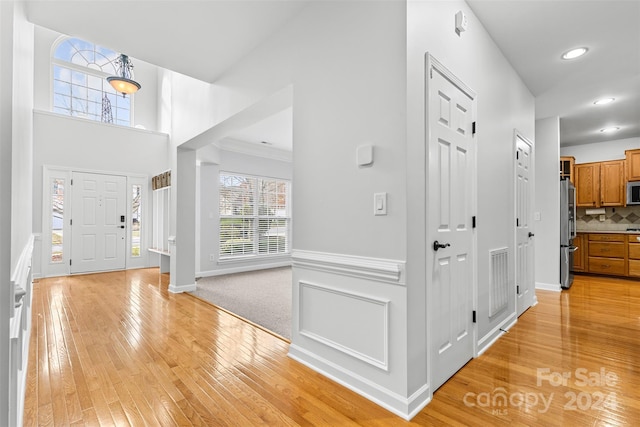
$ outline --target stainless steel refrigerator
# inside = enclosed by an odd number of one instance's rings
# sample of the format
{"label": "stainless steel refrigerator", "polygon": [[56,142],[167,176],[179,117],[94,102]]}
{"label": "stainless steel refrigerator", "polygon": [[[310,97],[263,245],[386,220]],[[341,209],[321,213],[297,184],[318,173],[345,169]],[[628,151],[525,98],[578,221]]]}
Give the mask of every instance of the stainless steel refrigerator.
{"label": "stainless steel refrigerator", "polygon": [[560,281],[562,289],[567,289],[573,284],[573,254],[578,248],[573,245],[573,240],[576,236],[576,197],[574,185],[567,179],[560,181]]}

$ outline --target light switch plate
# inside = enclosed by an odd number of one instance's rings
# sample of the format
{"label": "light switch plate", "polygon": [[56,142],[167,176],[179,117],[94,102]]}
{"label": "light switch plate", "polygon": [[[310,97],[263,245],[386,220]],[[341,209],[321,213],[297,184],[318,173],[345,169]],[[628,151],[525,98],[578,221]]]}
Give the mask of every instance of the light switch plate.
{"label": "light switch plate", "polygon": [[374,215],[378,216],[383,215],[387,215],[387,195],[386,191],[381,193],[374,193]]}
{"label": "light switch plate", "polygon": [[373,145],[362,145],[357,147],[357,151],[356,155],[357,159],[357,166],[368,166],[373,164]]}

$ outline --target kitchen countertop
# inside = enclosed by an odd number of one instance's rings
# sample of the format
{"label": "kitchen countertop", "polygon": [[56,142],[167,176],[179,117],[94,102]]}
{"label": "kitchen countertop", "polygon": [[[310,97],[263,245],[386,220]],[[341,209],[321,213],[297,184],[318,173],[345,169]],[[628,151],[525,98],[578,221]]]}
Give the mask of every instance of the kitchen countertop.
{"label": "kitchen countertop", "polygon": [[591,230],[579,229],[578,228],[577,233],[604,234],[640,234],[640,230],[629,231],[625,230]]}

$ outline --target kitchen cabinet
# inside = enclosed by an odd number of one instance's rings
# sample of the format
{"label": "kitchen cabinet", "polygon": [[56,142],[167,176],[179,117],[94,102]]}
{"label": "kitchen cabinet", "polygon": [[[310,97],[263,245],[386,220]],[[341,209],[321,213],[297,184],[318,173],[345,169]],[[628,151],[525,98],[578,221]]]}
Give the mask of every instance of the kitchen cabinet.
{"label": "kitchen cabinet", "polygon": [[625,206],[626,202],[626,198],[625,189],[626,185],[625,176],[625,160],[618,160],[614,161],[601,162],[600,169],[600,181],[601,207],[616,206]]}
{"label": "kitchen cabinet", "polygon": [[599,162],[576,164],[574,168],[576,192],[576,199],[577,207],[610,207],[625,206],[625,160],[614,160],[616,161]]}
{"label": "kitchen cabinet", "polygon": [[640,149],[636,149],[632,150],[625,150],[627,177],[627,181],[640,181]]}
{"label": "kitchen cabinet", "polygon": [[602,234],[590,233],[588,239],[588,271],[591,273],[597,273],[610,275],[627,276],[627,236],[623,234]]}
{"label": "kitchen cabinet", "polygon": [[640,234],[634,234],[632,235],[627,235],[628,247],[628,276],[633,277],[640,277]]}
{"label": "kitchen cabinet", "polygon": [[575,184],[574,178],[574,174],[575,158],[572,156],[564,156],[560,158],[560,179],[568,179]]}
{"label": "kitchen cabinet", "polygon": [[586,270],[585,265],[585,259],[584,254],[586,253],[585,249],[585,245],[587,241],[587,235],[581,233],[577,233],[577,236],[573,240],[573,246],[578,247],[573,253],[573,272],[583,272]]}
{"label": "kitchen cabinet", "polygon": [[583,164],[576,164],[574,168],[575,179],[574,183],[576,188],[576,203],[577,207],[599,207],[600,197],[600,163],[585,163]]}

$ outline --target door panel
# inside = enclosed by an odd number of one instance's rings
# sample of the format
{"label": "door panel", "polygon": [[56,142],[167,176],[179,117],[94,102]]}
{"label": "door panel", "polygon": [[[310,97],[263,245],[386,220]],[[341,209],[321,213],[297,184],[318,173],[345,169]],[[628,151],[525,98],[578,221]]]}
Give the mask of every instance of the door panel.
{"label": "door panel", "polygon": [[[428,72],[428,109],[429,149],[427,206],[428,212],[427,229],[429,246],[427,263],[431,301],[427,304],[432,313],[429,330],[433,337],[430,345],[432,358],[431,381],[433,390],[437,389],[473,356],[472,307],[472,298],[474,286],[473,263],[473,234],[471,226],[474,195],[475,155],[472,129],[474,101],[461,86],[453,82],[452,75],[443,68],[432,68]],[[435,240],[444,245],[437,249],[433,246]]]}
{"label": "door panel", "polygon": [[125,233],[124,224],[120,220],[121,215],[126,215],[125,205],[126,197],[126,177],[120,176],[73,172],[73,189],[72,224],[71,228],[72,242],[71,273],[85,273],[90,272],[121,269],[125,268]]}
{"label": "door panel", "polygon": [[521,136],[516,133],[516,242],[516,296],[517,314],[520,315],[534,303],[534,243],[533,230],[531,222],[532,216],[532,199],[533,195],[531,182],[533,177],[532,164],[532,144]]}

